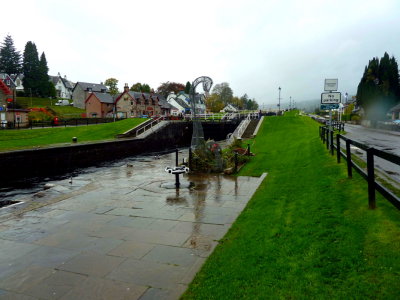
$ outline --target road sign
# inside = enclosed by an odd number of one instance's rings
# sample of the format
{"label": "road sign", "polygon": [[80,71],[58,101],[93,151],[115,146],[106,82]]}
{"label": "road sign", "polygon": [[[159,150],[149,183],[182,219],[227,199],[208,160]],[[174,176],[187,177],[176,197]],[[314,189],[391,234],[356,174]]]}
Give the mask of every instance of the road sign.
{"label": "road sign", "polygon": [[330,93],[322,93],[321,96],[321,104],[336,104],[341,103],[341,93],[339,92],[334,92]]}
{"label": "road sign", "polygon": [[339,104],[321,104],[320,109],[323,110],[328,110],[337,109],[339,108]]}
{"label": "road sign", "polygon": [[324,88],[325,91],[337,91],[338,89],[338,79],[325,79],[325,83]]}

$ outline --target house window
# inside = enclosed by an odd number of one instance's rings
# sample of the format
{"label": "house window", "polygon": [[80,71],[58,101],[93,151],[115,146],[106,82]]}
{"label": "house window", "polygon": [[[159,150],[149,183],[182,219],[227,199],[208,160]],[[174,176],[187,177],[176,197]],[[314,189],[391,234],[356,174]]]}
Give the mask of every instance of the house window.
{"label": "house window", "polygon": [[88,93],[89,92],[92,92],[92,88],[87,88]]}
{"label": "house window", "polygon": [[6,85],[9,86],[10,86],[11,83],[9,79],[6,80]]}
{"label": "house window", "polygon": [[131,103],[132,107],[134,104],[134,102],[132,100]]}

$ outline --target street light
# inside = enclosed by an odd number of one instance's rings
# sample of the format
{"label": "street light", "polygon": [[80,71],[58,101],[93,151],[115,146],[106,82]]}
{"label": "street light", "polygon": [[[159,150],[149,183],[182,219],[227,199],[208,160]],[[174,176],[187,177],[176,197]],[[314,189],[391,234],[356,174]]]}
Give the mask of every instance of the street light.
{"label": "street light", "polygon": [[279,93],[278,102],[279,100],[278,105],[278,115],[280,115],[280,102],[281,98],[280,95],[281,91],[281,87],[279,87],[279,89],[278,87]]}

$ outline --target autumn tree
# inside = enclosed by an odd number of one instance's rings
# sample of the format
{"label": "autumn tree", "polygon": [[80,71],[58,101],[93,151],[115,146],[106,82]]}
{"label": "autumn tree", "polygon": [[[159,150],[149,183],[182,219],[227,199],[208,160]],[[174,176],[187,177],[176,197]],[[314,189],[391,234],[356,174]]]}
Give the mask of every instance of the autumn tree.
{"label": "autumn tree", "polygon": [[206,99],[206,105],[207,109],[214,113],[219,112],[225,107],[224,103],[221,100],[218,94],[210,94]]}
{"label": "autumn tree", "polygon": [[0,48],[0,72],[3,72],[9,74],[9,75],[14,74],[19,74],[21,71],[21,54],[15,49],[13,40],[11,36],[7,35],[4,40]]}
{"label": "autumn tree", "polygon": [[117,95],[119,93],[118,86],[118,80],[114,78],[108,78],[107,80],[106,78],[104,85],[108,87],[110,95]]}
{"label": "autumn tree", "polygon": [[223,82],[224,83],[216,84],[214,87],[212,91],[212,93],[218,95],[221,101],[226,105],[232,102],[233,96],[233,92],[229,85],[229,83]]}
{"label": "autumn tree", "polygon": [[181,84],[182,83],[170,82],[169,81],[162,83],[157,89],[157,93],[162,95],[162,96],[166,97],[172,92],[177,93],[185,90],[185,85]]}

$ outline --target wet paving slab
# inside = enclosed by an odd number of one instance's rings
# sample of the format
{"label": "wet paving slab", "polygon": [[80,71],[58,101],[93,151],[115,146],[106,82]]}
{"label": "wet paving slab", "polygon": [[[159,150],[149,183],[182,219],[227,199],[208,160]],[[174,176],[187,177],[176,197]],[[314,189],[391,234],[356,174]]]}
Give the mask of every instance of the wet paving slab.
{"label": "wet paving slab", "polygon": [[[227,176],[215,174],[186,174],[181,177],[181,182],[195,184],[189,188],[175,189],[162,188],[163,184],[174,182],[174,175],[164,172],[164,168],[174,164],[175,153],[155,157],[151,156],[126,159],[106,166],[86,170],[67,178],[47,181],[45,190],[43,184],[28,191],[13,191],[10,200],[21,201],[19,205],[0,209],[0,299],[178,299],[197,272],[244,208],[264,178]],[[181,156],[187,156],[187,151],[183,150]]]}

